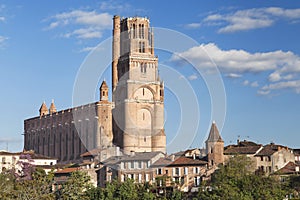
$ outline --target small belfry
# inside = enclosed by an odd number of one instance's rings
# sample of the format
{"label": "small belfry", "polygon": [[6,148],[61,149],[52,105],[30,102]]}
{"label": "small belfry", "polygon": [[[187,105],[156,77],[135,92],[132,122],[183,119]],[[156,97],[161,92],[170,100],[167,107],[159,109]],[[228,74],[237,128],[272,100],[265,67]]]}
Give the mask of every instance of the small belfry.
{"label": "small belfry", "polygon": [[53,98],[50,106],[49,111],[49,112],[51,115],[56,112],[57,112],[56,107],[54,103],[54,102]]}

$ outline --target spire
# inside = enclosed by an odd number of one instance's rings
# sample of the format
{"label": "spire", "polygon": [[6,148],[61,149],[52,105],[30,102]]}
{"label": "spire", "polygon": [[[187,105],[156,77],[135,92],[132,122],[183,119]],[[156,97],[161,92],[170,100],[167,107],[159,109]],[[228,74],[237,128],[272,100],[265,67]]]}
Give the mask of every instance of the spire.
{"label": "spire", "polygon": [[50,106],[49,113],[52,114],[56,112],[57,112],[54,102],[53,98]]}
{"label": "spire", "polygon": [[210,132],[207,140],[209,142],[217,142],[219,141],[223,142],[222,138],[221,137],[215,121],[214,120],[211,126]]}
{"label": "spire", "polygon": [[46,105],[45,101],[44,101],[41,106],[39,110],[40,114],[40,116],[47,115],[48,113],[48,109]]}

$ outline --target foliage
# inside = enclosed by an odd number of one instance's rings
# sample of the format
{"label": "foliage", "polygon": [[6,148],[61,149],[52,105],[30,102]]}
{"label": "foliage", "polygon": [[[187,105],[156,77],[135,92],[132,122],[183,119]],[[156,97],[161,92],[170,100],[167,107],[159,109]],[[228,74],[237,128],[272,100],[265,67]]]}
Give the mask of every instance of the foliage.
{"label": "foliage", "polygon": [[92,186],[90,182],[90,177],[86,172],[77,170],[79,171],[74,171],[64,184],[63,183],[62,187],[57,194],[57,198],[59,198],[69,200],[73,200],[82,199],[80,200],[88,199],[88,196],[86,195],[86,191],[93,187]]}
{"label": "foliage", "polygon": [[205,200],[223,199],[226,200],[248,200],[279,199],[283,199],[289,192],[278,180],[272,177],[263,176],[259,176],[254,174],[250,172],[248,168],[252,163],[248,157],[241,156],[237,156],[230,159],[228,163],[224,166],[220,166],[219,170],[215,172],[212,178],[211,191],[208,191],[204,185],[204,189],[199,192],[199,198]]}
{"label": "foliage", "polygon": [[35,161],[31,158],[31,155],[25,153],[20,155],[20,159],[18,160],[17,165],[18,165],[20,169],[18,171],[14,172],[14,176],[15,175],[17,180],[32,180],[32,175],[35,170],[35,168],[33,164],[31,164]]}

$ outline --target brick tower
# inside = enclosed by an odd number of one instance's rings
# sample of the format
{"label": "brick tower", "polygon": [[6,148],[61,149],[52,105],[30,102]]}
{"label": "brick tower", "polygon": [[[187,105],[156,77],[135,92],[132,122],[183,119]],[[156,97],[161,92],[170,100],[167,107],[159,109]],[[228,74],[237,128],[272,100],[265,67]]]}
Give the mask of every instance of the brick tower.
{"label": "brick tower", "polygon": [[112,82],[113,100],[115,107],[113,111],[114,123],[114,143],[121,147],[125,153],[129,153],[130,151],[143,152],[159,151],[166,152],[166,138],[164,130],[164,85],[160,80],[158,74],[158,58],[154,54],[153,33],[147,18],[137,17],[121,19],[118,15],[114,17],[113,42]]}

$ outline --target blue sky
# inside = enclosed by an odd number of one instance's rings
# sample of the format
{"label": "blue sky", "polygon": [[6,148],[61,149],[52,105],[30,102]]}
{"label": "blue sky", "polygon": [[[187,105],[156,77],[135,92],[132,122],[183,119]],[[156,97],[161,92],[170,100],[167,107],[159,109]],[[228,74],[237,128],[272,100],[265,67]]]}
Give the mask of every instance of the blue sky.
{"label": "blue sky", "polygon": [[[296,148],[300,146],[300,122],[300,48],[299,44],[300,22],[300,1],[172,1],[172,3],[161,1],[86,1],[82,0],[46,1],[28,0],[30,1],[0,0],[0,92],[1,96],[0,133],[0,149],[8,149],[12,151],[22,150],[23,142],[23,120],[38,115],[38,110],[43,100],[50,106],[51,98],[55,100],[56,108],[61,109],[72,107],[73,86],[81,65],[94,47],[112,35],[112,15],[149,17],[152,26],[179,32],[196,41],[197,45],[184,49],[180,52],[166,52],[156,49],[160,64],[167,65],[178,72],[178,85],[182,78],[187,80],[196,96],[200,116],[186,115],[182,120],[181,99],[172,85],[166,86],[166,131],[169,143],[178,134],[185,135],[196,130],[180,130],[180,121],[187,121],[194,125],[200,119],[199,126],[192,141],[181,141],[192,147],[202,147],[212,120],[216,121],[222,131],[222,136],[226,144],[236,142],[237,138],[249,139],[262,144],[273,142]],[[220,102],[226,106],[226,115],[223,123],[222,118],[212,114],[212,104],[210,86],[205,83],[203,76],[199,71],[209,74],[216,65],[225,88],[226,102]],[[98,79],[104,78],[110,82],[110,69]],[[188,64],[181,61],[180,56],[192,62]],[[185,45],[180,41],[173,41],[177,45]],[[169,77],[163,77],[166,81]]]}

